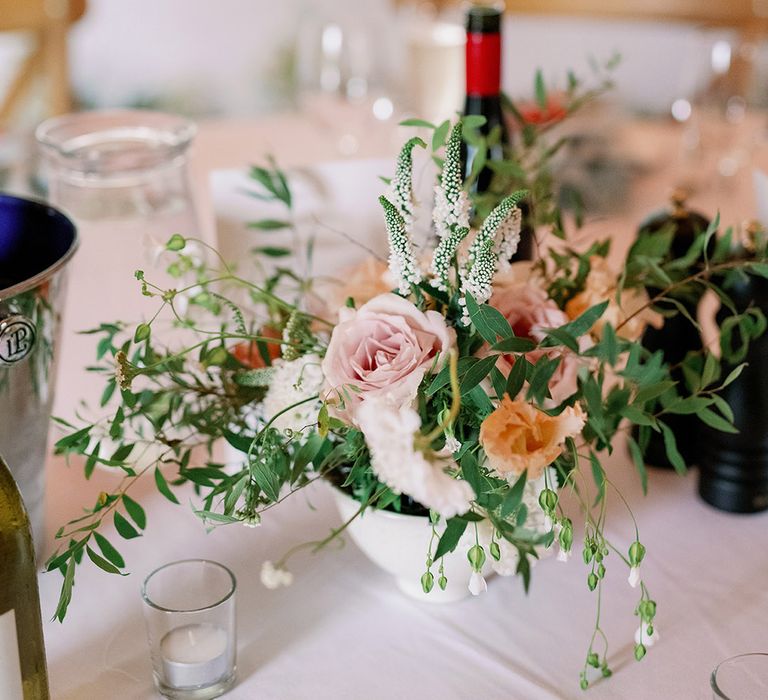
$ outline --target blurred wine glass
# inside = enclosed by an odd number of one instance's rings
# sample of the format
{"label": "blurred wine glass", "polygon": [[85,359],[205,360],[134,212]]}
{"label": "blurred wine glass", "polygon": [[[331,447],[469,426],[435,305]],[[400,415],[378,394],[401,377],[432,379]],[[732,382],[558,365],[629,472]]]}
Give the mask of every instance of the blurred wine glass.
{"label": "blurred wine glass", "polygon": [[713,693],[713,700],[764,700],[768,695],[768,653],[748,653],[729,658],[720,663],[711,674],[711,686]]}
{"label": "blurred wine glass", "polygon": [[700,38],[681,70],[681,79],[687,87],[671,105],[671,117],[681,125],[680,171],[677,183],[690,191],[709,190],[723,194],[732,190],[737,179],[751,163],[751,155],[758,135],[755,129],[750,127],[750,113],[756,105],[766,100],[759,82],[755,80],[758,66],[759,48],[754,40],[735,31],[703,30],[698,31]]}
{"label": "blurred wine glass", "polygon": [[299,107],[314,120],[323,131],[332,135],[340,155],[354,155],[360,148],[361,140],[372,123],[389,121],[395,114],[395,105],[389,87],[387,58],[392,55],[389,44],[391,37],[386,29],[388,23],[380,21],[375,12],[361,12],[342,8],[334,13],[317,12],[308,7],[298,29],[295,57]]}

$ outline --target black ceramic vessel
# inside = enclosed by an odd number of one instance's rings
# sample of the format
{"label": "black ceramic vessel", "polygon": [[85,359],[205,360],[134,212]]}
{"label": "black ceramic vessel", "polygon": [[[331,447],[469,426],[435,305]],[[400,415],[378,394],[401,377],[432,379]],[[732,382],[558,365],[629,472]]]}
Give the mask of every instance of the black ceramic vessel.
{"label": "black ceramic vessel", "polygon": [[[677,191],[673,194],[671,208],[651,216],[639,226],[638,237],[659,231],[670,226],[675,230],[671,248],[671,255],[676,258],[684,256],[698,234],[709,226],[709,221],[701,214],[685,208],[685,192]],[[701,350],[702,342],[699,331],[681,312],[673,317],[665,319],[663,326],[658,329],[648,325],[642,339],[643,346],[652,352],[662,351],[665,362],[671,365],[679,365],[690,351]],[[698,464],[698,436],[701,422],[694,415],[670,415],[663,418],[676,436],[679,450],[688,466]],[[645,454],[647,465],[662,468],[673,468],[667,457],[662,434],[652,432]],[[681,297],[677,300],[683,304],[691,317],[696,318],[700,298]],[[682,370],[674,370],[671,377],[682,386],[684,382]],[[648,287],[648,293],[652,297],[662,290]]]}
{"label": "black ceramic vessel", "polygon": [[[768,333],[751,342],[745,361],[747,365],[736,380],[722,391],[721,395],[732,409],[738,434],[723,433],[707,427],[701,430],[702,448],[700,458],[699,493],[706,502],[721,510],[742,513],[751,513],[768,509]],[[726,290],[740,312],[753,305],[768,313],[768,279],[754,276],[745,279]],[[728,312],[720,311],[717,321],[722,321],[728,316]],[[724,378],[732,367],[723,366]]]}

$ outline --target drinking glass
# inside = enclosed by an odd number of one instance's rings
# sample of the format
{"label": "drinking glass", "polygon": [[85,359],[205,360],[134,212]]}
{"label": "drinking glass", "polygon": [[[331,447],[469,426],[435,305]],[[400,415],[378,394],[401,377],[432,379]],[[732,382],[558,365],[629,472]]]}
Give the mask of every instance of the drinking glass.
{"label": "drinking glass", "polygon": [[768,697],[768,653],[748,653],[729,658],[719,664],[711,674],[711,684],[714,700],[763,700]]}
{"label": "drinking glass", "polygon": [[[188,151],[196,130],[189,120],[173,115],[141,110],[114,110],[76,113],[47,120],[38,127],[36,137],[43,156],[43,174],[47,182],[49,201],[69,214],[78,227],[81,244],[71,270],[71,283],[64,313],[70,331],[90,330],[103,322],[146,320],[158,309],[157,300],[144,298],[134,272],[144,270],[147,280],[164,289],[183,287],[183,281],[167,273],[169,264],[175,259],[163,246],[174,233],[189,238],[199,237],[200,228],[188,177]],[[92,337],[68,333],[62,346],[61,365],[74,370],[93,363],[96,344]],[[78,393],[90,406],[97,405],[103,386],[98,375],[82,371],[76,376]]]}
{"label": "drinking glass", "polygon": [[166,564],[150,574],[145,581],[142,590],[145,620],[156,687],[163,696],[182,700],[206,700],[220,696],[234,685],[236,676],[235,578],[231,571],[219,563],[200,559],[189,559]]}

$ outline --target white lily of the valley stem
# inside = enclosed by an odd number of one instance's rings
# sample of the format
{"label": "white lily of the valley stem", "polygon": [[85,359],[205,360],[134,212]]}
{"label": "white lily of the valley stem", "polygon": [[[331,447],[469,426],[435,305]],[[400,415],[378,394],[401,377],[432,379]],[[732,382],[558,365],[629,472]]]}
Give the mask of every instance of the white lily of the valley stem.
{"label": "white lily of the valley stem", "polygon": [[639,584],[641,579],[639,566],[632,566],[628,577],[628,581],[631,587],[635,588]]}
{"label": "white lily of the valley stem", "polygon": [[487,591],[487,584],[485,579],[481,573],[474,571],[470,578],[468,586],[470,593],[474,596],[480,595],[482,593]]}

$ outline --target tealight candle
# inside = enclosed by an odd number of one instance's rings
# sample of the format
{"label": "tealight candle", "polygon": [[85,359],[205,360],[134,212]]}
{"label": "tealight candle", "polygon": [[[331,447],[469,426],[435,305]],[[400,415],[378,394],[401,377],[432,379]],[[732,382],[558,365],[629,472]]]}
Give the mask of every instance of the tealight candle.
{"label": "tealight candle", "polygon": [[171,630],[161,640],[160,646],[165,682],[170,686],[179,688],[209,685],[220,679],[228,672],[227,635],[225,630],[209,624],[191,624]]}
{"label": "tealight candle", "polygon": [[155,684],[161,695],[178,700],[210,700],[218,697],[234,685],[236,678],[235,577],[225,566],[206,560],[185,560],[164,565],[152,572],[144,582],[142,593]]}

